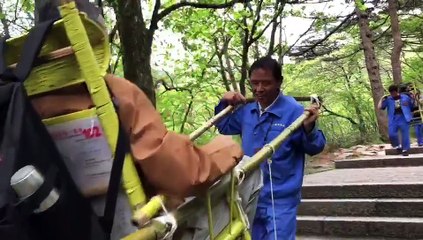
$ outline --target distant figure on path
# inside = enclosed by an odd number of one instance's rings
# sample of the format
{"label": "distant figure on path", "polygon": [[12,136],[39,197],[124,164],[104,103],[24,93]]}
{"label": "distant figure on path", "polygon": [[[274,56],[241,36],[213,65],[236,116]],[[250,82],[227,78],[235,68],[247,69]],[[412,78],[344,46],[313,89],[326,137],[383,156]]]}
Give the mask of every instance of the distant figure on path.
{"label": "distant figure on path", "polygon": [[[378,108],[382,110],[387,109],[388,117],[388,131],[389,137],[392,147],[396,149],[400,152],[406,157],[410,148],[410,122],[412,119],[413,115],[412,111],[414,106],[412,98],[406,94],[403,93],[399,93],[399,87],[396,85],[391,85],[388,89],[390,93],[390,96],[385,96],[381,98],[378,104]],[[401,145],[399,142],[398,135],[398,131],[401,131]]]}

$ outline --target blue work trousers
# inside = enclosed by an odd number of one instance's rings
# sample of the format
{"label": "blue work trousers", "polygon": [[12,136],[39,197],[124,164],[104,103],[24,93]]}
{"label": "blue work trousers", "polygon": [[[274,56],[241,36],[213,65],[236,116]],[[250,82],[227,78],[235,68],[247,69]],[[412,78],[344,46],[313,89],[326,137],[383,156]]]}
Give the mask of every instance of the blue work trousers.
{"label": "blue work trousers", "polygon": [[296,220],[297,208],[298,204],[294,203],[287,203],[282,205],[279,204],[275,205],[275,214],[276,236],[275,235],[272,206],[265,206],[267,207],[258,206],[257,208],[252,231],[252,240],[295,240],[296,232]]}
{"label": "blue work trousers", "polygon": [[423,144],[423,124],[417,124],[419,125],[415,125],[414,127],[417,140],[417,144],[420,146],[422,146]]}
{"label": "blue work trousers", "polygon": [[401,138],[402,136],[401,142],[402,150],[409,150],[410,148],[410,143],[409,122],[406,121],[404,116],[402,115],[404,114],[395,114],[392,122],[389,122],[388,133],[389,131],[389,136],[391,143],[393,147],[397,147],[400,145],[399,142],[398,131],[402,132],[401,133]]}

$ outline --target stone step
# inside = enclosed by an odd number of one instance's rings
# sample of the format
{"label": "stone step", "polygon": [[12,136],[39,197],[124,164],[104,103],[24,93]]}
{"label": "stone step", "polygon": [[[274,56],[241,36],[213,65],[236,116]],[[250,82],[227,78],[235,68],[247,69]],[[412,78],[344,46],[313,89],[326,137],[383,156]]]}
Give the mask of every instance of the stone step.
{"label": "stone step", "polygon": [[346,216],[391,217],[423,217],[423,198],[419,199],[303,199],[298,209],[298,215],[319,216]]}
{"label": "stone step", "polygon": [[[423,154],[423,147],[412,147],[411,149],[410,147],[409,154]],[[398,155],[398,153],[396,149],[388,148],[386,149],[385,150],[385,154],[388,155]]]}
{"label": "stone step", "polygon": [[297,233],[300,235],[308,234],[317,235],[360,237],[386,237],[408,239],[418,239],[423,238],[423,218],[406,218],[384,217],[351,217],[305,216],[297,216]]}
{"label": "stone step", "polygon": [[315,199],[326,198],[395,198],[423,198],[423,183],[419,183],[399,184],[398,183],[386,184],[363,183],[363,184],[332,185],[324,185],[304,186],[302,190],[302,197],[305,198]]}
{"label": "stone step", "polygon": [[302,191],[302,199],[334,199],[357,198],[423,198],[423,166],[418,167],[397,167],[375,168],[351,169],[337,169],[330,171],[322,172],[305,176]]}
{"label": "stone step", "polygon": [[371,158],[363,158],[351,159],[339,160],[335,161],[335,169],[356,168],[369,168],[388,167],[392,167],[415,166],[423,166],[423,154],[418,155],[410,156],[382,156]]}

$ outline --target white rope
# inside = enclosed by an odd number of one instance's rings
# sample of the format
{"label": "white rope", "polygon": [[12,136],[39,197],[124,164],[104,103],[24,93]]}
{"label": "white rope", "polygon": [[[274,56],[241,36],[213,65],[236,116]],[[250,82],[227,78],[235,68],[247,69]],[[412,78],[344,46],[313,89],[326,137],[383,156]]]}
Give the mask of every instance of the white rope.
{"label": "white rope", "polygon": [[266,144],[262,147],[265,148],[266,147],[270,149],[272,152],[271,154],[273,155],[276,151],[273,145],[269,144]]}
{"label": "white rope", "polygon": [[321,103],[318,97],[318,95],[314,94],[310,96],[310,99],[311,103],[314,103],[317,104],[320,108],[321,104]]}
{"label": "white rope", "polygon": [[163,210],[165,213],[166,214],[168,214],[167,208],[166,207],[162,199],[163,198],[159,198],[159,201]]}
{"label": "white rope", "polygon": [[235,167],[234,172],[234,177],[236,177],[237,181],[237,185],[240,185],[245,179],[245,172],[240,168],[242,167]]}
{"label": "white rope", "polygon": [[176,219],[173,214],[167,214],[163,215],[154,219],[156,221],[161,223],[166,226],[170,226],[170,228],[167,232],[166,235],[161,238],[161,240],[171,240],[173,239],[173,235],[175,232],[177,228],[177,223]]}
{"label": "white rope", "polygon": [[250,229],[250,223],[247,215],[245,211],[242,206],[242,199],[238,191],[236,191],[236,200],[239,210],[242,220],[245,224],[247,229]]}
{"label": "white rope", "polygon": [[167,209],[164,203],[160,197],[159,201],[163,210],[165,214],[159,217],[155,218],[156,221],[160,222],[164,225],[168,226],[170,225],[171,226],[170,230],[168,230],[165,236],[160,239],[165,240],[171,240],[173,239],[173,235],[175,232],[177,228],[177,222],[173,214],[170,214]]}
{"label": "white rope", "polygon": [[268,159],[267,164],[268,162],[269,173],[270,183],[271,193],[272,209],[274,233],[274,240],[278,240],[277,235],[276,222],[275,215],[276,217],[275,210],[274,197],[273,188],[272,173],[271,168],[272,160],[270,159]]}

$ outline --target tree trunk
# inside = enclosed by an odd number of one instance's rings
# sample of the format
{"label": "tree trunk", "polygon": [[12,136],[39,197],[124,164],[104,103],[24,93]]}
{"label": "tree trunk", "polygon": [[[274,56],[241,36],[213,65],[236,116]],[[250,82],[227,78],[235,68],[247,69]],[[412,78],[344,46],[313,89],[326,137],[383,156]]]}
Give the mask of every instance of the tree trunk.
{"label": "tree trunk", "polygon": [[396,0],[388,0],[389,7],[388,8],[391,24],[393,40],[393,48],[391,56],[391,62],[393,75],[393,79],[395,84],[399,84],[402,82],[401,65],[400,56],[401,58],[401,52],[403,44],[401,37],[401,35],[397,11],[398,11],[398,1]]}
{"label": "tree trunk", "polygon": [[359,9],[358,5],[355,10],[358,18],[358,22],[360,30],[360,34],[365,57],[365,62],[370,82],[375,111],[378,125],[378,130],[380,135],[382,139],[386,141],[388,138],[388,128],[387,119],[383,111],[379,110],[377,107],[379,100],[383,97],[384,93],[383,86],[381,80],[379,66],[376,56],[372,39],[373,36],[369,26],[368,13]]}
{"label": "tree trunk", "polygon": [[230,42],[230,38],[227,38],[224,43],[223,46],[222,52],[224,57],[226,61],[226,72],[228,73],[230,82],[231,82],[232,86],[234,91],[239,92],[238,84],[237,83],[231,62],[228,51],[229,44]]}
{"label": "tree trunk", "polygon": [[152,77],[150,64],[151,52],[154,30],[149,30],[144,23],[141,8],[141,1],[128,1],[118,0],[117,4],[113,4],[116,15],[123,56],[122,58],[125,78],[133,82],[142,89],[155,106],[155,91]]}
{"label": "tree trunk", "polygon": [[[248,72],[248,56],[250,44],[249,43],[250,34],[249,31],[246,17],[243,17],[243,22],[242,20],[243,26],[245,28],[242,29],[243,33],[243,37],[242,41],[243,47],[242,45],[241,65],[241,78],[239,84],[240,89],[240,93],[245,96],[246,94],[246,83]],[[247,9],[246,4],[244,4],[244,9]]]}
{"label": "tree trunk", "polygon": [[[271,57],[274,52],[275,44],[275,37],[276,33],[279,23],[278,21],[273,21],[272,26],[271,33],[267,55]],[[279,2],[280,1],[275,1],[275,13],[278,8]],[[281,43],[282,42],[278,43],[281,44]]]}
{"label": "tree trunk", "polygon": [[216,37],[214,40],[214,43],[216,54],[218,58],[219,64],[220,66],[219,71],[221,75],[226,91],[230,91],[230,84],[225,71],[225,66],[223,62],[223,51],[220,47],[218,43],[219,41]]}
{"label": "tree trunk", "polygon": [[360,134],[360,138],[361,142],[365,141],[366,139],[367,130],[366,127],[363,115],[361,110],[359,107],[359,101],[352,92],[351,89],[353,88],[352,86],[350,77],[347,75],[345,71],[344,70],[345,75],[344,77],[346,81],[347,89],[348,92],[352,101],[352,107],[353,107],[358,120],[358,127]]}

